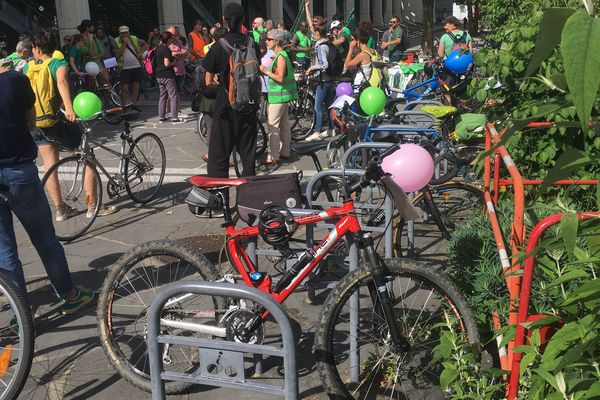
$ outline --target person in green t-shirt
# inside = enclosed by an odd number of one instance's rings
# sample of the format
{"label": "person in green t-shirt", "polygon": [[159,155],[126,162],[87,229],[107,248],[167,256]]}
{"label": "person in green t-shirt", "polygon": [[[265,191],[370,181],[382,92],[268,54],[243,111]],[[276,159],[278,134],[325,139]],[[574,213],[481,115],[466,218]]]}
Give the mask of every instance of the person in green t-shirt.
{"label": "person in green t-shirt", "polygon": [[390,21],[389,26],[390,32],[391,32],[390,36],[389,41],[380,43],[383,51],[387,48],[390,62],[397,62],[401,60],[404,47],[406,43],[402,43],[403,30],[400,26],[399,18],[397,16],[393,16]]}
{"label": "person in green t-shirt", "polygon": [[301,21],[299,25],[299,30],[293,35],[289,49],[295,53],[295,60],[302,65],[306,70],[310,65],[310,57],[308,53],[312,51],[312,42],[308,31],[308,25],[305,21]]}
{"label": "person in green t-shirt", "polygon": [[70,48],[66,58],[71,68],[72,73],[74,73],[81,77],[85,75],[84,67],[83,62],[83,56],[81,50],[84,40],[82,35],[73,35],[73,46]]}
{"label": "person in green t-shirt", "polygon": [[[99,66],[100,72],[96,77],[97,81],[100,86],[110,87],[110,76],[102,61],[102,57],[103,53],[101,43],[94,35],[95,29],[95,23],[89,20],[83,20],[78,28],[78,29],[83,37],[83,44],[80,50],[83,57],[83,65],[89,62],[94,62]],[[110,104],[110,92],[107,90],[102,90],[101,93],[105,104]]]}
{"label": "person in green t-shirt", "polygon": [[438,56],[445,59],[455,48],[468,48],[471,53],[473,50],[473,44],[471,36],[466,32],[459,29],[460,21],[455,16],[446,16],[442,22],[444,29],[446,32],[440,39],[440,43],[438,49]]}

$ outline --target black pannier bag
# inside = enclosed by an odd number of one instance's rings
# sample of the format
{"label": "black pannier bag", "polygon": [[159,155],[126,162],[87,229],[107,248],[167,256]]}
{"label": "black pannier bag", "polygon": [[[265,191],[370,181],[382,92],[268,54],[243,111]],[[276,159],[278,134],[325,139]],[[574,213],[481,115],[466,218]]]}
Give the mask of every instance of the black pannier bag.
{"label": "black pannier bag", "polygon": [[213,191],[197,187],[192,187],[185,200],[191,212],[198,217],[207,217],[209,218],[215,215],[222,215],[223,209],[223,203],[221,198]]}
{"label": "black pannier bag", "polygon": [[236,202],[239,215],[242,220],[250,225],[254,225],[257,220],[261,210],[270,205],[278,205],[289,208],[302,208],[301,195],[298,173],[283,174],[247,177],[248,183],[242,185],[237,188]]}

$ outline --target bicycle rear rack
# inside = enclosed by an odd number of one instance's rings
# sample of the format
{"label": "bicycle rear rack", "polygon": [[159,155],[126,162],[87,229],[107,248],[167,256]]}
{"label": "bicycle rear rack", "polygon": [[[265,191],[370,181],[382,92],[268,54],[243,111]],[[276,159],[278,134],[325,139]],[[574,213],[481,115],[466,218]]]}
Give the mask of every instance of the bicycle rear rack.
{"label": "bicycle rear rack", "polygon": [[[299,396],[294,334],[287,314],[279,303],[267,294],[255,288],[242,285],[201,281],[175,282],[160,291],[151,306],[148,315],[148,330],[147,335],[152,391],[152,400],[165,400],[165,391],[164,380],[176,381],[237,389],[284,396],[288,400],[298,400]],[[281,329],[283,347],[243,343],[214,339],[164,335],[160,334],[160,321],[163,308],[169,299],[187,293],[216,296],[239,298],[252,301],[265,307],[273,317]],[[245,380],[244,353],[250,353],[282,357],[284,365],[284,387]],[[191,374],[164,371],[161,355],[161,345],[172,344],[199,348],[199,368]]]}

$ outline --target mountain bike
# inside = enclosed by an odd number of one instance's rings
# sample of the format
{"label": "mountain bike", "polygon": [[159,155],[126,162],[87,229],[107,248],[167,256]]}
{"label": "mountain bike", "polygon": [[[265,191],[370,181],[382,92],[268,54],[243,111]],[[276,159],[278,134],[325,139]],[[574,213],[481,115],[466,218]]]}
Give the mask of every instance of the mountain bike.
{"label": "mountain bike", "polygon": [[[91,137],[93,130],[89,123],[98,119],[114,125],[121,122],[124,114],[115,114],[119,109],[114,109],[107,112],[99,112],[87,120],[78,120],[82,133],[79,149],[74,155],[61,159],[46,172],[42,180],[42,184],[51,203],[55,230],[60,241],[70,241],[82,236],[91,226],[98,215],[102,201],[103,190],[99,170],[108,178],[106,190],[109,197],[113,198],[124,192],[135,202],[145,204],[155,198],[163,182],[166,166],[166,159],[164,145],[156,135],[148,132],[134,138],[127,121],[123,122],[123,129],[120,136],[121,146],[118,152]],[[119,163],[115,171],[110,172],[95,158],[94,147],[98,147],[118,157]],[[76,210],[77,214],[61,222],[56,221],[57,206],[60,200],[69,207]]]}
{"label": "mountain bike", "polygon": [[[0,273],[0,383],[0,400],[11,400],[17,398],[28,378],[33,359],[35,334],[31,310],[20,291],[5,274]],[[5,196],[0,187],[0,201],[6,201]]]}
{"label": "mountain bike", "polygon": [[[360,391],[358,398],[375,398],[380,395],[430,398],[431,393],[444,395],[438,387],[441,365],[431,361],[442,325],[463,333],[466,340],[477,348],[479,339],[472,311],[453,284],[434,270],[414,261],[384,260],[376,254],[372,237],[362,232],[351,195],[376,182],[383,184],[397,204],[407,204],[406,195],[380,168],[380,160],[398,148],[393,147],[371,160],[363,177],[356,181],[346,181],[340,189],[343,202],[341,206],[295,216],[286,208],[275,205],[261,211],[257,225],[239,229],[235,228],[227,188],[245,185],[246,179],[225,179],[196,176],[189,179],[206,198],[206,207],[222,210],[225,223],[224,251],[232,265],[232,273],[220,274],[202,253],[180,243],[168,241],[149,242],[133,249],[121,258],[105,280],[100,292],[98,307],[99,333],[104,351],[113,367],[132,384],[147,391],[151,390],[145,340],[146,313],[160,286],[183,279],[197,279],[239,282],[262,289],[280,303],[286,300],[312,271],[325,265],[324,261],[343,238],[358,245],[362,267],[346,276],[329,295],[319,321],[315,350],[319,370],[326,392],[339,398],[352,398],[357,387]],[[185,294],[169,300],[161,317],[162,334],[212,337],[259,345],[264,339],[264,323],[269,316],[263,308],[243,301]],[[242,246],[248,239],[260,237],[268,243],[284,244],[298,227],[330,220],[335,226],[318,245],[301,253],[277,279],[260,270]],[[162,360],[169,370],[192,372],[199,367],[198,352],[181,344],[162,347]],[[393,366],[396,372],[391,383],[383,386],[377,373]],[[165,386],[168,393],[178,393],[190,385],[171,381]]]}

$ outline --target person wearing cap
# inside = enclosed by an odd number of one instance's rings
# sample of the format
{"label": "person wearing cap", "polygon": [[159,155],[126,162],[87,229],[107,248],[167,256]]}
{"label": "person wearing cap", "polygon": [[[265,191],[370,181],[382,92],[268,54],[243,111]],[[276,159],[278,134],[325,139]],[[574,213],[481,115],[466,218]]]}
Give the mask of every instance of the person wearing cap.
{"label": "person wearing cap", "polygon": [[[245,114],[234,111],[229,105],[226,89],[229,87],[230,71],[228,51],[220,44],[213,46],[203,60],[202,65],[206,71],[205,82],[207,86],[214,87],[215,78],[219,80],[216,89],[215,109],[209,147],[207,169],[208,177],[229,177],[229,161],[232,150],[236,149],[240,156],[243,168],[242,176],[255,176],[256,146],[257,127],[256,120],[256,111]],[[224,35],[223,39],[232,46],[240,45],[248,46],[250,42],[255,53],[256,59],[260,59],[260,50],[257,44],[242,33],[245,11],[239,3],[229,3],[224,7],[223,20],[229,31]]]}
{"label": "person wearing cap", "polygon": [[459,29],[461,25],[460,21],[455,16],[446,16],[442,22],[444,30],[447,32],[441,36],[438,48],[438,56],[444,59],[451,53],[456,42],[459,41],[463,42],[471,53],[473,50],[473,43],[470,35],[466,32]]}
{"label": "person wearing cap", "polygon": [[25,65],[27,65],[28,59],[32,57],[32,42],[28,39],[24,39],[26,40],[19,41],[16,47],[15,52],[8,56],[8,59],[12,60],[12,69],[18,72],[22,71]]}
{"label": "person wearing cap", "polygon": [[119,65],[121,69],[120,77],[121,89],[121,104],[129,104],[126,99],[131,98],[132,110],[140,111],[136,104],[139,97],[139,82],[143,79],[142,58],[142,52],[139,39],[134,35],[130,35],[129,27],[125,26],[119,26],[119,36],[115,40],[116,47],[114,53],[118,60]]}
{"label": "person wearing cap", "polygon": [[268,133],[269,151],[265,165],[277,166],[281,159],[289,158],[290,154],[291,130],[288,112],[290,102],[299,99],[291,61],[287,53],[284,49],[287,39],[286,32],[280,29],[273,29],[267,32],[266,47],[274,51],[275,55],[270,67],[260,66],[260,71],[268,77],[267,89],[268,93]]}
{"label": "person wearing cap", "polygon": [[332,41],[341,57],[340,58],[341,60],[345,60],[349,50],[350,42],[352,39],[352,33],[348,27],[344,26],[343,21],[343,17],[340,15],[336,15],[331,23],[330,27],[330,31],[332,35]]}
{"label": "person wearing cap", "polygon": [[402,56],[402,48],[404,44],[401,43],[403,34],[403,30],[400,26],[399,17],[394,16],[390,19],[389,26],[390,33],[388,41],[383,41],[381,44],[381,48],[385,53],[386,49],[390,62],[397,62],[401,60]]}

